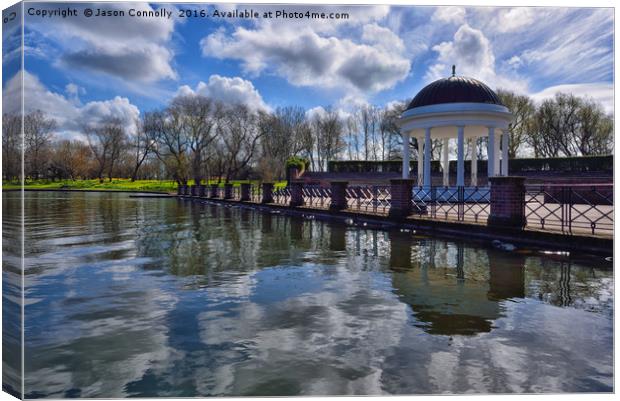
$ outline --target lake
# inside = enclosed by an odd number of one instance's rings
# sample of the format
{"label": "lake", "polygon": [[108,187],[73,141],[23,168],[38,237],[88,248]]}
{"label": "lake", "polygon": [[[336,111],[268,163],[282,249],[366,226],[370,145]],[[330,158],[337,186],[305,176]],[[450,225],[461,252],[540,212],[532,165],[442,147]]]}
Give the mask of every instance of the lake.
{"label": "lake", "polygon": [[[26,397],[177,397],[235,395],[354,395],[463,393],[613,392],[613,265],[600,256],[570,255],[529,250],[503,251],[486,244],[440,239],[402,231],[385,231],[226,206],[173,199],[130,198],[128,194],[98,193],[26,192],[25,203],[25,375]],[[17,330],[19,292],[14,272],[19,271],[19,192],[3,192],[3,277],[5,345],[19,341]],[[4,355],[4,382],[13,381],[19,350]]]}

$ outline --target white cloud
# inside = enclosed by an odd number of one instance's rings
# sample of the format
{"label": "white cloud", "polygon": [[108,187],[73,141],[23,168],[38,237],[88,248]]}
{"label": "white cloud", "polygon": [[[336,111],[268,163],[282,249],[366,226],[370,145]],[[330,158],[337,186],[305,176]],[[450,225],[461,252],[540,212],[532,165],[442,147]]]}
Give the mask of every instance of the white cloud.
{"label": "white cloud", "polygon": [[[59,66],[102,73],[126,80],[146,82],[152,82],[164,79],[176,79],[177,75],[172,65],[173,55],[169,42],[174,29],[174,19],[160,18],[142,18],[125,16],[110,18],[86,18],[81,11],[89,5],[76,4],[74,8],[78,9],[78,17],[64,19],[61,24],[43,19],[28,18],[28,27],[55,41],[61,48],[63,53],[57,57]],[[99,7],[111,10],[128,10],[127,4],[119,3],[107,3]],[[159,9],[144,2],[130,5],[135,9],[143,11],[153,11]]]}
{"label": "white cloud", "polygon": [[72,95],[75,96],[79,95],[79,91],[80,87],[77,85],[73,83],[70,83],[65,86],[65,91],[68,95]]}
{"label": "white cloud", "polygon": [[50,92],[40,81],[38,77],[26,71],[23,71],[23,87],[20,73],[18,73],[8,80],[3,90],[3,112],[8,113],[19,113],[21,106],[19,102],[23,88],[24,102],[26,113],[38,110],[43,111],[55,119],[59,126],[64,126],[72,124],[77,118],[79,114],[77,108],[61,94]]}
{"label": "white cloud", "polygon": [[[36,76],[24,70],[24,84],[23,88],[25,108],[26,113],[41,110],[50,118],[54,119],[57,124],[57,133],[69,137],[78,137],[83,123],[97,123],[111,117],[120,119],[123,125],[129,134],[135,133],[135,123],[139,116],[140,110],[126,98],[118,96],[112,99],[100,101],[91,101],[82,106],[74,102],[61,94],[52,92],[44,86]],[[3,112],[8,113],[19,113],[21,104],[15,100],[20,98],[21,86],[21,75],[18,73],[7,82],[3,91]],[[68,91],[77,89],[68,84]]]}
{"label": "white cloud", "polygon": [[397,108],[401,108],[407,105],[407,103],[399,100],[394,100],[386,103],[385,106],[386,110],[393,110]]}
{"label": "white cloud", "polygon": [[539,38],[533,46],[527,46],[519,55],[527,69],[538,78],[547,80],[552,79],[557,82],[575,82],[611,80],[613,75],[613,12],[607,9],[602,9],[585,12],[558,16],[552,28],[545,31],[536,30],[530,34]]}
{"label": "white cloud", "polygon": [[77,105],[81,104],[81,102],[79,96],[85,94],[86,90],[82,87],[74,83],[68,83],[65,87],[65,92],[69,100],[73,103]]}
{"label": "white cloud", "polygon": [[430,66],[425,76],[426,81],[434,81],[438,79],[448,77],[449,66],[445,64],[441,63],[437,63]]}
{"label": "white cloud", "polygon": [[443,22],[455,24],[463,24],[466,20],[466,10],[462,7],[456,7],[447,6],[443,7],[438,7],[433,15],[430,20],[438,22]]}
{"label": "white cloud", "polygon": [[[321,106],[317,106],[312,108],[311,108],[306,111],[306,116],[310,121],[317,117],[322,117],[327,116],[328,110]],[[344,121],[351,115],[341,108],[332,109],[338,114],[339,120]]]}
{"label": "white cloud", "polygon": [[325,34],[327,30],[323,26],[307,25],[275,24],[263,23],[252,29],[237,26],[230,34],[223,28],[209,35],[201,40],[201,46],[204,57],[239,60],[245,73],[255,76],[262,74],[274,73],[284,78],[291,84],[297,86],[308,86],[349,90],[374,92],[393,87],[399,81],[406,77],[411,67],[410,61],[404,54],[405,47],[403,41],[390,30],[375,23],[361,24],[362,34],[360,44],[335,32]]}
{"label": "white cloud", "polygon": [[216,74],[209,77],[208,83],[199,82],[195,89],[193,89],[186,85],[179,88],[177,95],[183,96],[197,94],[221,101],[226,104],[231,104],[236,103],[243,104],[254,110],[262,110],[269,111],[270,107],[265,103],[260,94],[251,81],[245,80],[239,77],[224,77]]}
{"label": "white cloud", "polygon": [[386,51],[390,51],[394,50],[402,54],[405,50],[405,45],[402,39],[391,30],[385,27],[380,26],[376,23],[364,25],[362,32],[362,41],[370,45],[376,45]]}
{"label": "white cloud", "polygon": [[493,88],[500,87],[526,93],[527,83],[523,80],[513,76],[507,77],[497,74],[495,68],[495,58],[491,43],[487,37],[481,31],[464,24],[455,33],[452,41],[443,42],[433,47],[434,51],[438,53],[437,62],[430,66],[425,77],[428,80],[432,80],[450,75],[449,66],[456,65],[456,75],[463,75],[478,79]]}
{"label": "white cloud", "polygon": [[325,108],[321,106],[316,106],[316,107],[308,109],[306,112],[306,117],[311,120],[318,116],[323,116],[327,113],[326,112]]}
{"label": "white cloud", "polygon": [[534,101],[539,103],[546,99],[552,98],[558,93],[570,93],[576,96],[583,97],[589,97],[602,104],[605,112],[613,114],[614,112],[614,90],[613,83],[608,83],[602,82],[600,83],[593,83],[571,84],[559,85],[546,88],[539,92],[530,95]]}
{"label": "white cloud", "polygon": [[114,49],[98,48],[91,48],[77,51],[64,55],[61,61],[72,68],[85,69],[110,75],[133,81],[153,82],[164,78],[176,79],[177,75],[171,66],[173,55],[171,51],[161,46],[153,44],[145,44],[141,47],[127,46],[120,46]]}
{"label": "white cloud", "polygon": [[493,69],[495,61],[490,42],[481,31],[473,28],[466,24],[460,27],[454,35],[453,41],[447,42],[443,42],[433,47],[433,50],[439,54],[438,60],[447,65],[456,64],[460,70],[470,73],[477,72],[487,76]]}
{"label": "white cloud", "polygon": [[510,67],[516,69],[522,66],[523,62],[520,57],[516,56],[514,56],[509,59],[506,62]]}
{"label": "white cloud", "polygon": [[128,134],[135,134],[135,123],[139,117],[139,109],[126,98],[117,96],[112,99],[101,101],[94,101],[86,103],[83,107],[79,109],[80,115],[80,121],[87,124],[91,123],[94,124],[114,118],[120,119]]}
{"label": "white cloud", "polygon": [[528,26],[534,21],[534,13],[532,7],[517,7],[506,10],[501,10],[498,14],[498,16],[495,22],[495,27],[498,31],[503,33],[518,30]]}

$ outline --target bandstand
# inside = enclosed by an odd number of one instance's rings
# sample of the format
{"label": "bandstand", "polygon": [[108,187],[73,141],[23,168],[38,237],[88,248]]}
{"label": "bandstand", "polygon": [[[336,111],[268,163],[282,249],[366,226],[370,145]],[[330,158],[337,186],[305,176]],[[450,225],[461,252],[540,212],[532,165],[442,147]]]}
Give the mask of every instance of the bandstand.
{"label": "bandstand", "polygon": [[496,93],[483,83],[472,78],[455,75],[455,66],[452,67],[452,76],[435,81],[423,88],[414,98],[402,114],[399,120],[400,131],[403,139],[403,164],[402,175],[406,180],[410,176],[410,137],[416,138],[419,145],[418,157],[417,186],[429,187],[433,184],[431,178],[432,141],[437,139],[442,141],[442,156],[443,186],[450,187],[449,164],[449,156],[450,142],[456,138],[457,160],[456,188],[465,186],[465,141],[470,141],[471,176],[469,186],[474,187],[479,186],[477,168],[478,146],[479,138],[487,136],[488,177],[508,174],[508,154],[509,136],[508,127],[513,117],[509,110],[502,104]]}

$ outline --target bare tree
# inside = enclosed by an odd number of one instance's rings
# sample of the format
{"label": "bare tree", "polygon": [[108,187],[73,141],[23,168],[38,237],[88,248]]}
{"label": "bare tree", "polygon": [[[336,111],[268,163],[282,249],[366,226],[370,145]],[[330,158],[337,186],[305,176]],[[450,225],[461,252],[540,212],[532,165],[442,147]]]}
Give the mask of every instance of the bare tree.
{"label": "bare tree", "polygon": [[22,161],[21,157],[22,143],[22,119],[20,114],[3,114],[2,127],[2,164],[3,178],[10,181],[20,180],[21,172]]}
{"label": "bare tree", "polygon": [[376,138],[379,125],[379,119],[377,107],[370,105],[364,105],[358,109],[357,114],[364,146],[364,160],[377,160],[377,149]]}
{"label": "bare tree", "polygon": [[186,143],[189,148],[190,166],[192,177],[196,183],[200,183],[205,176],[206,164],[208,156],[207,149],[215,142],[217,135],[216,127],[221,117],[222,111],[222,105],[204,96],[193,95],[175,98],[169,108],[169,113],[175,115],[174,120],[179,123],[179,128],[182,136],[186,137]]}
{"label": "bare tree", "polygon": [[109,118],[101,124],[87,125],[83,127],[91,151],[96,161],[96,175],[100,182],[104,181],[103,175],[107,172],[108,180],[112,181],[115,164],[118,160],[126,142],[126,136],[123,125],[119,119],[115,118]]}
{"label": "bare tree", "polygon": [[283,108],[278,108],[273,114],[261,113],[259,124],[260,130],[262,134],[261,147],[261,170],[272,178],[282,179],[285,175],[285,165],[286,161],[289,157],[298,155],[303,149],[303,131],[307,129],[308,123],[304,109],[300,107],[287,107]]}
{"label": "bare tree", "polygon": [[576,147],[581,155],[604,155],[611,154],[613,150],[613,136],[614,132],[613,119],[610,115],[605,114],[601,105],[591,99],[584,99],[578,113],[578,117],[580,125],[577,134],[573,138]]}
{"label": "bare tree", "polygon": [[146,128],[145,129],[147,123],[143,114],[142,120],[138,124],[135,135],[131,138],[131,142],[133,165],[133,170],[131,174],[131,180],[132,182],[136,180],[140,168],[148,157],[153,151],[155,147],[155,139],[150,136]]}
{"label": "bare tree", "polygon": [[547,157],[570,156],[598,154],[611,154],[613,138],[613,129],[612,118],[604,114],[600,105],[591,100],[577,97],[571,94],[558,93],[554,98],[543,101],[536,111],[528,137],[528,141],[534,152],[534,157]]}
{"label": "bare tree", "polygon": [[501,101],[510,111],[513,115],[513,119],[509,126],[510,138],[508,152],[510,158],[515,158],[526,143],[528,133],[532,126],[532,120],[536,110],[533,101],[528,96],[520,95],[510,91],[499,89],[497,94]]}
{"label": "bare tree", "polygon": [[343,129],[343,124],[337,112],[330,107],[327,107],[324,113],[318,113],[314,116],[312,124],[312,129],[314,133],[316,148],[317,166],[320,170],[325,169],[329,160],[333,160],[343,148],[344,144],[342,140]]}
{"label": "bare tree", "polygon": [[188,139],[184,134],[181,121],[181,115],[177,113],[171,113],[169,109],[146,113],[143,120],[144,129],[148,137],[155,141],[155,146],[153,149],[157,157],[163,164],[169,175],[179,184],[183,185],[187,184],[189,173],[189,150]]}
{"label": "bare tree", "polygon": [[54,120],[47,118],[42,111],[38,110],[24,116],[24,141],[25,145],[24,156],[24,160],[26,171],[26,175],[31,177],[36,180],[46,173],[45,172],[49,159],[49,149],[53,133],[52,131],[56,128],[56,124]]}
{"label": "bare tree", "polygon": [[358,160],[360,151],[359,150],[359,143],[358,128],[356,118],[353,116],[349,116],[346,120],[344,126],[346,130],[346,142],[348,158],[350,160]]}
{"label": "bare tree", "polygon": [[306,159],[310,161],[310,166],[311,170],[316,171],[319,169],[317,165],[317,161],[315,155],[315,148],[319,139],[315,135],[316,130],[314,129],[315,125],[315,120],[314,116],[311,121],[307,124],[305,124],[299,132],[300,136],[301,148],[301,153]]}
{"label": "bare tree", "polygon": [[380,111],[380,119],[379,130],[381,141],[381,160],[395,160],[401,153],[402,146],[398,146],[403,143],[400,133],[400,129],[397,122],[405,108],[405,104],[404,103],[391,107],[387,106]]}
{"label": "bare tree", "polygon": [[87,178],[91,163],[91,152],[89,146],[81,141],[62,140],[54,144],[50,165],[51,178],[75,180],[79,178]]}
{"label": "bare tree", "polygon": [[221,122],[217,127],[222,153],[222,166],[226,183],[233,178],[239,178],[241,174],[250,164],[253,160],[260,140],[264,133],[259,130],[259,116],[244,105],[237,104],[226,108],[223,112]]}

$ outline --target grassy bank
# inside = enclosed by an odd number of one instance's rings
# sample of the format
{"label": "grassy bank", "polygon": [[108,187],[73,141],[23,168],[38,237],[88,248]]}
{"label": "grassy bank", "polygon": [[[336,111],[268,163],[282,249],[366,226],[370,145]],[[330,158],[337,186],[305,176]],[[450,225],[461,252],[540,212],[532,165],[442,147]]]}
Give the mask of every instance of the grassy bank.
{"label": "grassy bank", "polygon": [[[111,182],[106,180],[102,183],[96,179],[91,180],[78,180],[46,181],[42,180],[38,181],[27,181],[25,185],[25,189],[39,189],[43,190],[62,189],[87,190],[133,191],[138,192],[144,191],[165,192],[176,192],[177,188],[176,182],[172,181],[146,180],[137,180],[133,182],[128,179],[113,179]],[[4,181],[2,185],[2,189],[21,189],[20,183],[9,182]],[[236,186],[251,181],[243,180],[231,181]],[[276,182],[276,187],[286,186],[285,181]],[[193,185],[193,179],[188,184]],[[210,183],[216,183],[216,181],[210,181]]]}

